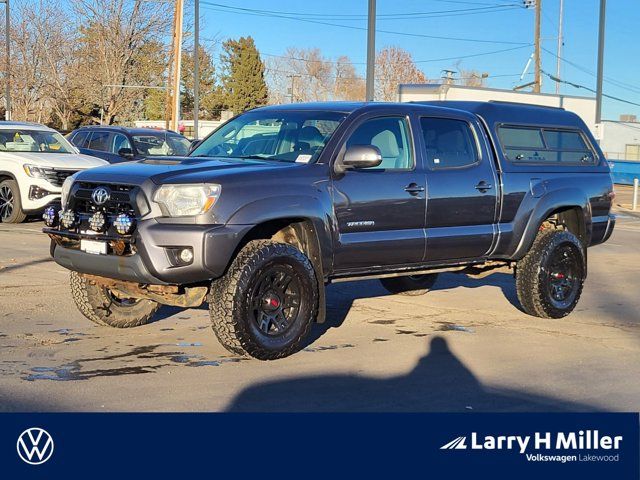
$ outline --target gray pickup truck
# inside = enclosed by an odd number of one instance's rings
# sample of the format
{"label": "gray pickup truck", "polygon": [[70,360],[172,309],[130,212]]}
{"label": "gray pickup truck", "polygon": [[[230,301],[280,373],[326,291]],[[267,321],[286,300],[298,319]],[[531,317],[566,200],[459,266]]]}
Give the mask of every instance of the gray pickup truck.
{"label": "gray pickup truck", "polygon": [[93,322],[116,327],[132,327],[149,323],[161,304],[190,308],[208,301],[214,333],[228,350],[266,360],[287,356],[302,348],[312,323],[325,320],[325,285],[336,281],[377,278],[392,293],[416,294],[428,291],[441,271],[480,274],[498,268],[513,268],[522,310],[537,317],[560,318],[570,313],[578,302],[587,273],[587,247],[607,241],[615,224],[610,212],[613,194],[608,164],[592,135],[578,116],[562,109],[496,102],[435,102],[427,103],[316,103],[257,108],[231,119],[202,141],[186,158],[156,158],[102,167],[78,173],[64,183],[62,209],[49,208],[44,215],[54,260],[71,271],[71,292],[80,311]]}

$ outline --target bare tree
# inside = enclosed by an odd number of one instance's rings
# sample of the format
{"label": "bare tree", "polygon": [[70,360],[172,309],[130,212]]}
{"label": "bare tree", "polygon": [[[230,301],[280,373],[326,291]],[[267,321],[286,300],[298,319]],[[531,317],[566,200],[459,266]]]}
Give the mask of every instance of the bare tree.
{"label": "bare tree", "polygon": [[417,67],[410,53],[402,48],[394,46],[387,46],[378,52],[376,56],[375,75],[375,99],[381,101],[393,101],[397,100],[398,85],[402,83],[426,83],[427,79],[423,72]]}
{"label": "bare tree", "polygon": [[128,120],[131,112],[141,107],[145,89],[130,88],[125,86],[142,85],[160,68],[165,68],[164,61],[159,64],[157,55],[149,55],[166,34],[170,26],[168,4],[125,0],[75,0],[75,9],[80,25],[79,49],[78,54],[81,59],[77,74],[82,78],[83,96],[88,106],[95,106],[89,114],[97,120],[101,108],[104,123],[111,124],[117,119]]}
{"label": "bare tree", "polygon": [[489,75],[488,73],[479,71],[474,69],[467,69],[461,66],[463,62],[459,61],[455,63],[454,69],[458,75],[457,83],[461,85],[475,87],[484,87],[486,79]]}
{"label": "bare tree", "polygon": [[334,99],[343,100],[364,100],[366,88],[364,78],[358,75],[354,66],[350,59],[346,56],[340,56],[334,64],[334,91],[333,95]]}

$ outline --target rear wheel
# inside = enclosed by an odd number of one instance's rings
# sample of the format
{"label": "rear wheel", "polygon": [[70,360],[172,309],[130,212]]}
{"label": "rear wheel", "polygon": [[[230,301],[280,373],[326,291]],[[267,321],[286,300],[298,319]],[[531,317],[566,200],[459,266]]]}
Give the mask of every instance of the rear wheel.
{"label": "rear wheel", "polygon": [[106,288],[91,283],[75,272],[71,272],[70,280],[72,295],[77,307],[84,316],[97,324],[119,328],[126,328],[140,326],[151,322],[153,316],[159,308],[159,304],[151,300],[143,299],[126,298]]}
{"label": "rear wheel", "polygon": [[518,298],[525,312],[531,315],[543,318],[561,318],[571,313],[577,304],[581,294],[586,274],[586,260],[583,246],[578,238],[569,231],[555,230],[541,230],[527,255],[517,263],[516,274],[516,287]]}
{"label": "rear wheel", "polygon": [[19,187],[16,181],[12,180],[7,180],[0,182],[0,220],[4,223],[22,223],[27,217],[26,213],[22,210]]}
{"label": "rear wheel", "polygon": [[223,346],[231,352],[264,360],[270,360],[288,356],[300,349],[316,317],[318,309],[318,285],[312,264],[306,255],[292,245],[261,240],[249,242],[239,253],[232,263],[226,275],[212,282],[209,300],[210,315],[214,332]]}
{"label": "rear wheel", "polygon": [[380,283],[391,293],[396,294],[400,294],[412,296],[416,296],[424,294],[432,288],[437,278],[437,273],[432,274],[414,275],[408,276],[384,278],[380,279]]}

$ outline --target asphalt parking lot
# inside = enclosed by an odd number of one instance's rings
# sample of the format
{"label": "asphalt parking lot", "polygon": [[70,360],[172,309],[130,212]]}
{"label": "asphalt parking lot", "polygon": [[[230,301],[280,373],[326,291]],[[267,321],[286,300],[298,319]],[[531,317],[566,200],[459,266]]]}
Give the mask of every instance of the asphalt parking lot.
{"label": "asphalt parking lot", "polygon": [[217,342],[209,326],[207,308],[185,310],[163,308],[155,323],[126,331],[93,325],[77,311],[68,291],[68,273],[48,258],[48,238],[40,233],[41,222],[13,225],[0,224],[0,411],[568,411],[640,411],[640,217],[622,213],[610,242],[589,250],[589,274],[578,310],[564,320],[545,320],[527,316],[518,309],[512,276],[500,272],[480,280],[454,274],[441,275],[431,293],[417,297],[388,295],[376,281],[337,284],[328,287],[329,323],[316,326],[307,348],[289,358],[271,363],[229,355]]}

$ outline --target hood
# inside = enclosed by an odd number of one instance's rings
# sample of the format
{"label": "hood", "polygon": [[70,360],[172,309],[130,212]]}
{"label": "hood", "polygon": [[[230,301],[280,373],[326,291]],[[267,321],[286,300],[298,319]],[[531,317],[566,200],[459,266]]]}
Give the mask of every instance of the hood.
{"label": "hood", "polygon": [[11,160],[25,164],[29,164],[42,167],[47,167],[61,169],[77,170],[106,165],[109,163],[98,158],[87,155],[81,154],[47,153],[21,152],[14,152],[0,151],[0,160]]}
{"label": "hood", "polygon": [[93,169],[82,173],[78,176],[78,180],[98,182],[119,182],[139,185],[150,178],[155,184],[172,183],[189,183],[208,182],[229,174],[257,172],[277,169],[294,168],[302,164],[268,161],[231,159],[230,158],[170,157],[151,157],[140,161],[119,163]]}

